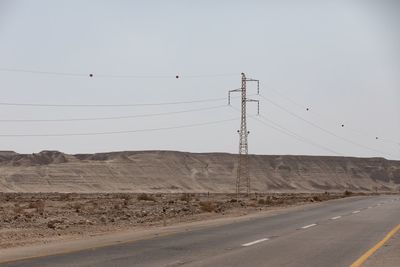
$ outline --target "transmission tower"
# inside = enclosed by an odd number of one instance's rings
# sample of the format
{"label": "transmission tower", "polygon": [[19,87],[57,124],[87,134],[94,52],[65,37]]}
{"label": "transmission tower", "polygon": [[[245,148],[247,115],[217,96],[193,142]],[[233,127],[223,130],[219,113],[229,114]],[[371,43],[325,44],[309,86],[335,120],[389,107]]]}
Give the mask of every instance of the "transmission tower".
{"label": "transmission tower", "polygon": [[250,132],[247,129],[247,123],[246,106],[247,102],[257,102],[257,114],[259,114],[259,100],[251,99],[247,98],[247,82],[257,82],[257,95],[259,95],[259,80],[247,78],[245,74],[241,72],[241,88],[228,91],[228,104],[230,105],[231,100],[231,96],[230,96],[232,92],[241,92],[241,121],[240,128],[237,132],[239,133],[239,147],[238,162],[236,184],[236,190],[237,198],[238,200],[241,193],[243,186],[247,195],[249,195],[251,186],[250,185],[250,178],[248,164],[248,136]]}

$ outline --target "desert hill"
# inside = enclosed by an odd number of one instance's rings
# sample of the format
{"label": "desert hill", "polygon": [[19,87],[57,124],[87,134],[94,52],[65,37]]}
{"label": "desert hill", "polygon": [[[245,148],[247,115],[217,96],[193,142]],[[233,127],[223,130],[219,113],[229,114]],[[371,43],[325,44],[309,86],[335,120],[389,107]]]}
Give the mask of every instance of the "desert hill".
{"label": "desert hill", "polygon": [[[235,182],[237,162],[237,155],[224,153],[195,153],[168,151],[151,151],[119,152],[69,155],[56,151],[44,151],[33,154],[20,154],[10,151],[0,151],[0,192],[7,192],[233,192],[235,188]],[[252,191],[267,192],[299,192],[322,191],[341,191],[345,190],[360,191],[400,191],[400,161],[394,161],[381,158],[364,158],[320,156],[295,156],[249,155],[250,174],[252,181]]]}

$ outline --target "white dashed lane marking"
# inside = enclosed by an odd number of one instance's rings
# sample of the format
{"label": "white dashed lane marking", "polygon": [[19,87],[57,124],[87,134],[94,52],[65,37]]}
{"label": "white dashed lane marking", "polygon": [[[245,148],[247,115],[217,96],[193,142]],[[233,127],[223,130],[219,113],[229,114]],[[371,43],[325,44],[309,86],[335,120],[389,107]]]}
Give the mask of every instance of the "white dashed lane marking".
{"label": "white dashed lane marking", "polygon": [[[262,242],[270,240],[267,238],[263,238],[258,240],[257,240],[247,243],[241,245],[244,247],[246,247],[254,245]],[[301,229],[305,229],[310,228],[318,225],[314,223],[315,224],[312,224],[301,227]],[[337,216],[330,218],[330,220],[336,220],[342,218],[342,216]],[[356,210],[352,212],[352,214],[356,214],[361,212],[360,210]],[[379,206],[383,205],[383,203],[379,203],[375,206]],[[372,206],[368,206],[367,210],[368,209],[374,208]],[[394,200],[391,201],[394,202]],[[395,199],[398,200],[400,199]]]}
{"label": "white dashed lane marking", "polygon": [[311,224],[309,225],[307,225],[300,228],[305,229],[318,225],[316,224]]}
{"label": "white dashed lane marking", "polygon": [[257,244],[258,243],[259,243],[269,240],[268,238],[265,238],[261,239],[251,242],[243,244],[241,245],[245,247]]}

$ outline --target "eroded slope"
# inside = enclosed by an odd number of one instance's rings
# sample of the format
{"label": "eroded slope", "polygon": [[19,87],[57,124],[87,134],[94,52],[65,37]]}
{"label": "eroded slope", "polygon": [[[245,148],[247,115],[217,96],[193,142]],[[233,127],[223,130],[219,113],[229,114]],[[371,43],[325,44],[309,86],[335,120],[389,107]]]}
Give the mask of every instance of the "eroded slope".
{"label": "eroded slope", "polygon": [[[0,152],[0,191],[7,192],[234,192],[237,162],[237,155],[222,153],[194,153],[167,151],[147,151],[68,155],[55,151],[45,151],[35,154],[18,154],[13,151]],[[261,192],[322,191],[337,191],[350,190],[357,191],[394,190],[398,191],[400,187],[400,161],[392,161],[380,158],[325,157],[321,156],[280,156],[250,155],[249,162],[252,181],[252,190]]]}

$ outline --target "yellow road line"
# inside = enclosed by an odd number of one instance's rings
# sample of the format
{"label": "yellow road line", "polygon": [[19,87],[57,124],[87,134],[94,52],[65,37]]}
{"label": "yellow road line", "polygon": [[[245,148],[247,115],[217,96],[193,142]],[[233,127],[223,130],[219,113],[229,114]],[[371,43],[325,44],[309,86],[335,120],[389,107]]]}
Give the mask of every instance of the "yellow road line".
{"label": "yellow road line", "polygon": [[357,260],[352,264],[351,263],[350,267],[358,267],[360,266],[371,256],[380,248],[391,238],[400,230],[400,224],[399,224],[386,235],[384,239],[383,239],[373,247],[365,253]]}

